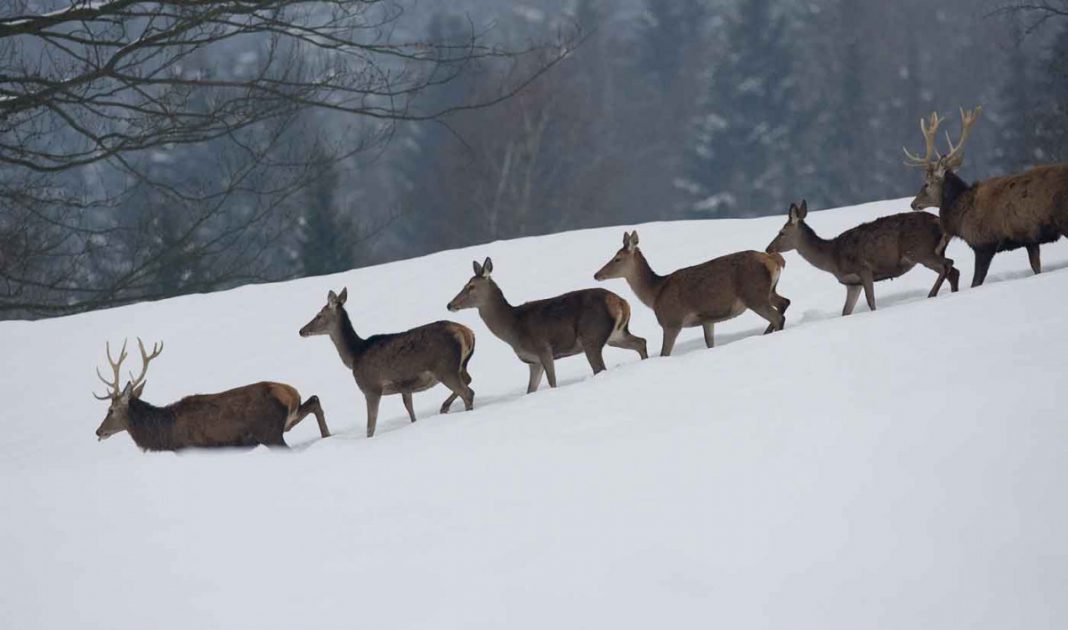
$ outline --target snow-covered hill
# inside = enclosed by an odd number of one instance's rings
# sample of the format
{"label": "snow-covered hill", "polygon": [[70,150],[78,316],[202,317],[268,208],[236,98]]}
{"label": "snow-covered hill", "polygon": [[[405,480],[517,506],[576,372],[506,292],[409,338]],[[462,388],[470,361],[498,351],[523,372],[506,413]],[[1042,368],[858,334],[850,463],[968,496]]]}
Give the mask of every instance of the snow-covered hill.
{"label": "snow-covered hill", "polygon": [[[451,316],[444,306],[469,277],[472,258],[494,257],[495,277],[513,303],[595,284],[591,275],[620,246],[622,227],[497,243],[333,276],[176,299],[49,321],[0,323],[0,506],[0,628],[637,628],[694,627],[812,629],[1068,628],[1068,385],[1066,381],[1068,245],[1044,247],[1046,274],[1032,278],[1023,251],[998,255],[986,287],[925,300],[934,275],[923,268],[876,288],[881,311],[838,318],[845,291],[831,278],[790,253],[779,291],[793,301],[785,332],[760,337],[765,322],[750,314],[717,328],[719,347],[705,351],[699,329],[684,331],[674,357],[639,362],[631,351],[607,348],[608,372],[593,378],[583,356],[557,362],[562,387],[525,396],[526,370],[470,311]],[[106,341],[138,336],[167,343],[149,374],[145,399],[157,403],[264,379],[281,380],[322,399],[334,437],[321,442],[311,419],[287,435],[292,452],[142,454],[124,434],[98,444],[93,433],[106,407],[91,397]],[[409,425],[398,396],[384,400],[376,438],[364,439],[364,403],[326,338],[300,339],[296,331],[322,307],[327,289],[347,286],[351,316],[362,333],[393,331],[443,317],[465,322],[479,335],[472,364],[477,409],[436,416],[444,388],[415,396],[420,422]],[[783,218],[639,225],[643,251],[662,272],[737,249],[764,248]],[[824,235],[908,206],[903,200],[812,214],[809,222]],[[659,349],[659,328],[621,280],[606,284],[633,303],[632,330]],[[958,241],[950,249],[968,285],[972,254]]]}

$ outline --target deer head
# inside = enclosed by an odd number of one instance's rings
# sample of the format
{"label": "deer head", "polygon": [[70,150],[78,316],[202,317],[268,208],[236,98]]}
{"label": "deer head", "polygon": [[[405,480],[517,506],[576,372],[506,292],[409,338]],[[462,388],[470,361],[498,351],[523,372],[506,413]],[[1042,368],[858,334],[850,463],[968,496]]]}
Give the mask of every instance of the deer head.
{"label": "deer head", "polygon": [[929,207],[940,207],[942,202],[942,190],[947,172],[955,171],[961,167],[964,159],[963,150],[972,128],[982,112],[981,106],[969,112],[960,109],[962,128],[958,142],[954,144],[947,131],[946,136],[949,152],[943,156],[936,149],[936,135],[940,124],[945,121],[935,111],[928,120],[921,119],[920,126],[925,142],[925,155],[921,157],[904,149],[907,158],[906,165],[925,169],[923,186],[911,205],[913,210],[922,210]]}
{"label": "deer head", "polygon": [[477,261],[473,261],[473,268],[474,274],[460,291],[447,305],[448,310],[453,312],[469,308],[477,308],[484,304],[492,295],[495,284],[491,277],[493,266],[492,261],[488,256],[481,266]]}
{"label": "deer head", "polygon": [[800,206],[792,203],[789,210],[787,221],[778,234],[766,248],[766,253],[780,253],[795,250],[798,245],[798,238],[800,230],[800,226],[807,216],[807,200],[802,200]]}
{"label": "deer head", "polygon": [[312,320],[300,329],[299,333],[301,337],[329,334],[336,328],[341,320],[340,312],[347,299],[347,286],[338,295],[332,290],[328,291],[327,303]]}
{"label": "deer head", "polygon": [[626,277],[634,267],[637,255],[641,252],[638,248],[639,239],[637,231],[625,232],[623,239],[623,247],[598,271],[594,275],[595,280],[601,281],[609,279]]}
{"label": "deer head", "polygon": [[147,353],[141,339],[138,337],[138,344],[142,359],[142,369],[140,375],[136,377],[131,372],[129,381],[120,389],[120,372],[122,363],[127,357],[125,339],[117,360],[113,360],[110,350],[110,343],[106,344],[107,359],[112,369],[112,379],[106,379],[97,368],[96,372],[99,379],[108,387],[104,395],[93,394],[97,399],[110,401],[107,415],[96,431],[98,440],[103,440],[117,433],[128,430],[130,425],[130,403],[132,399],[139,399],[146,383],[145,379],[149,363],[161,354],[163,347],[162,342],[154,344],[152,354]]}

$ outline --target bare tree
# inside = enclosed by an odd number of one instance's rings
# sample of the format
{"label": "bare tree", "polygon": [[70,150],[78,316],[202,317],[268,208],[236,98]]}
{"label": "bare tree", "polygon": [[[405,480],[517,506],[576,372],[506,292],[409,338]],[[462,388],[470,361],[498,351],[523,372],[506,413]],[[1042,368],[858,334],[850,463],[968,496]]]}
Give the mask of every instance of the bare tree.
{"label": "bare tree", "polygon": [[[13,0],[0,9],[0,318],[77,311],[192,290],[205,290],[270,276],[262,258],[285,225],[276,211],[329,163],[387,142],[397,122],[441,121],[448,114],[487,107],[515,95],[568,54],[573,40],[561,33],[519,49],[502,47],[470,20],[464,37],[435,42],[411,34],[419,31],[405,17],[405,5],[395,0],[73,0],[48,2]],[[317,147],[313,155],[292,154],[297,114],[316,109],[336,120],[329,138],[301,145]],[[502,78],[493,91],[443,102],[439,92],[462,74],[489,69]],[[185,160],[182,176],[158,167],[160,161]],[[203,273],[175,272],[171,267],[193,258]],[[120,212],[122,207],[155,208],[149,212]],[[522,63],[536,54],[537,64]]]}
{"label": "bare tree", "polygon": [[994,10],[993,14],[1017,13],[1026,16],[1025,26],[1025,32],[1033,32],[1051,19],[1062,18],[1068,18],[1068,0],[1034,0],[1030,1],[1007,3]]}

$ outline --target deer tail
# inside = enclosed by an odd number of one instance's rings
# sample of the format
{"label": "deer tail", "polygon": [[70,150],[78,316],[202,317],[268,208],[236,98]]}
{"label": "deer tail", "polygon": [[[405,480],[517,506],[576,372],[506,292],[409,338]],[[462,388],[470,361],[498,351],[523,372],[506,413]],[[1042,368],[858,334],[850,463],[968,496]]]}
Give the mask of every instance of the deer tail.
{"label": "deer tail", "polygon": [[612,293],[608,298],[607,303],[608,309],[614,320],[613,332],[621,332],[627,329],[631,314],[629,303],[624,299]]}
{"label": "deer tail", "polygon": [[777,253],[762,253],[763,258],[762,260],[770,275],[773,288],[777,283],[780,275],[786,264],[785,258],[781,254]]}

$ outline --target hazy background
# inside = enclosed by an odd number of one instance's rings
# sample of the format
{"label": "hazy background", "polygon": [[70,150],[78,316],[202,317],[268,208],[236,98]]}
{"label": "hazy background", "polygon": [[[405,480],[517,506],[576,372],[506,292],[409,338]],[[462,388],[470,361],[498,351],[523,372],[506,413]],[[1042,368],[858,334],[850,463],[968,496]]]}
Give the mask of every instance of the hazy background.
{"label": "hazy background", "polygon": [[[491,107],[454,112],[426,121],[376,122],[314,106],[270,121],[273,161],[259,163],[254,175],[261,188],[222,196],[175,194],[190,187],[206,190],[224,176],[235,141],[232,137],[126,152],[121,166],[107,159],[51,177],[44,186],[68,200],[99,194],[107,203],[56,203],[41,211],[12,193],[0,209],[0,318],[35,317],[254,282],[321,274],[481,242],[595,226],[709,217],[741,217],[783,213],[789,202],[804,197],[815,209],[910,195],[919,187],[919,173],[903,166],[901,145],[923,149],[917,120],[935,110],[950,116],[947,127],[956,134],[958,106],[984,105],[984,114],[969,145],[963,176],[974,180],[1068,158],[1068,25],[1056,1],[1047,12],[997,12],[1002,3],[971,0],[807,0],[523,0],[420,1],[389,2],[403,9],[391,23],[391,37],[432,43],[469,41],[473,34],[503,51],[550,43],[549,47],[506,64],[469,58],[451,80],[423,87],[415,101],[424,112],[476,101],[553,58],[552,42],[564,41],[575,49],[513,97]],[[263,55],[264,42],[254,36],[227,41],[182,59],[182,71],[239,77]],[[292,169],[285,158],[299,155],[306,166],[298,183],[276,192],[267,185]],[[0,50],[2,64],[41,53],[31,40]],[[19,164],[0,163],[3,182],[22,181]],[[19,142],[17,126],[3,125],[0,141]],[[21,2],[22,12],[67,3]],[[210,204],[212,220],[195,223]]]}

